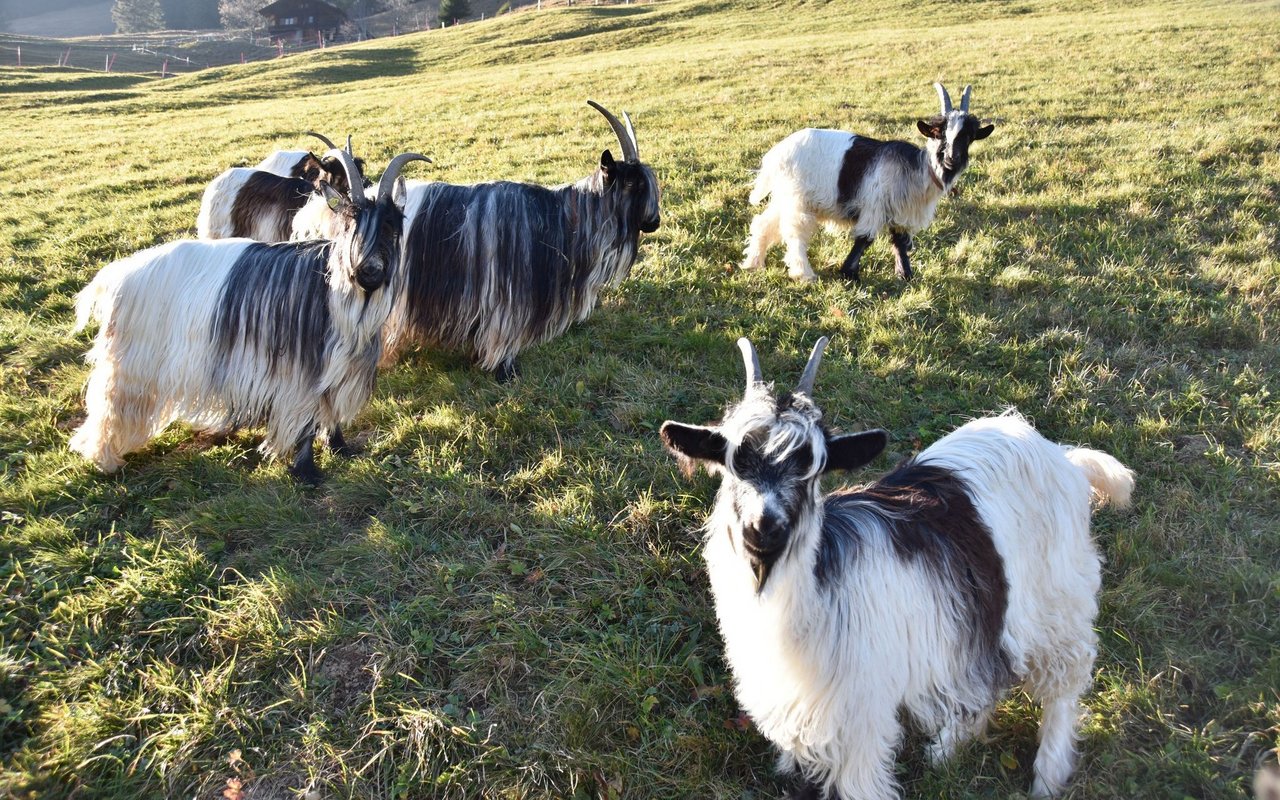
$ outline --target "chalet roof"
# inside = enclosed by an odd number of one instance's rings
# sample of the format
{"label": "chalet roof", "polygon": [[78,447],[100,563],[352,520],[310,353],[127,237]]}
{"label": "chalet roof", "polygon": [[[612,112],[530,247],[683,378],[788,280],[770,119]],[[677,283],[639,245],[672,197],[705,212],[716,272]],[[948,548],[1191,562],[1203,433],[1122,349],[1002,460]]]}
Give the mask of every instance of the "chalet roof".
{"label": "chalet roof", "polygon": [[345,11],[322,0],[275,0],[277,1],[260,9],[258,13],[265,16],[290,16],[305,12],[326,14],[346,17]]}

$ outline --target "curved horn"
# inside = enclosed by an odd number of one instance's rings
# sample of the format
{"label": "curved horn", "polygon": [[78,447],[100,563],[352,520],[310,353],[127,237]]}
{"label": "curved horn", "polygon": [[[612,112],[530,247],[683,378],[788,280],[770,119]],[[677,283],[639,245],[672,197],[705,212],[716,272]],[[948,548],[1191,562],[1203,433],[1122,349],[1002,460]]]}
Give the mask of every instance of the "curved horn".
{"label": "curved horn", "polygon": [[742,354],[746,373],[746,391],[750,391],[755,385],[763,383],[763,379],[758,356],[751,342],[746,337],[742,337],[737,340],[737,344]]}
{"label": "curved horn", "polygon": [[633,157],[637,162],[640,160],[638,152],[638,144],[634,130],[628,114],[624,109],[623,117],[626,127],[626,131],[631,142]]}
{"label": "curved horn", "polygon": [[588,105],[596,109],[606,118],[618,139],[623,155],[623,160],[632,161],[638,161],[638,154],[627,130],[615,116],[599,104],[592,100],[587,100]]}
{"label": "curved horn", "polygon": [[378,189],[376,196],[379,203],[389,196],[396,180],[404,166],[413,161],[422,161],[430,163],[430,158],[414,153],[402,153],[393,158],[379,180]]}
{"label": "curved horn", "polygon": [[940,82],[936,82],[934,86],[938,93],[941,105],[941,115],[946,116],[952,109],[952,102],[946,89]]}
{"label": "curved horn", "polygon": [[346,144],[346,151],[350,154],[354,155],[352,147],[352,136],[348,133]]}
{"label": "curved horn", "polygon": [[797,386],[795,392],[812,397],[813,388],[816,375],[824,351],[829,341],[828,337],[823,336],[815,343],[808,362]]}
{"label": "curved horn", "polygon": [[960,111],[964,113],[969,113],[969,105],[971,97],[971,85],[967,85],[963,91],[960,103]]}
{"label": "curved horn", "polygon": [[359,187],[363,187],[363,176],[352,155],[344,150],[336,148],[332,148],[324,154],[326,158],[336,158],[343,164],[349,186],[348,192],[353,201],[356,197]]}
{"label": "curved horn", "polygon": [[306,131],[305,134],[316,138],[323,142],[328,149],[332,150],[338,148],[333,142],[323,135],[313,131]]}

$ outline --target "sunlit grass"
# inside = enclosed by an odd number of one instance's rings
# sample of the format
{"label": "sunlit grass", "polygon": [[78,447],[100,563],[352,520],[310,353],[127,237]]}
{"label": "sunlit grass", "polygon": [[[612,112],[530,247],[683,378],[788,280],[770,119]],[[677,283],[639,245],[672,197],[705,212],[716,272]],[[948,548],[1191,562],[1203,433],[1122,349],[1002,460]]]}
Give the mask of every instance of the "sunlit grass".
{"label": "sunlit grass", "polygon": [[[697,532],[715,482],[680,479],[654,435],[662,420],[711,421],[741,388],[733,338],[754,338],[767,376],[789,383],[818,334],[833,337],[817,390],[830,422],[843,429],[883,426],[894,435],[881,469],[975,415],[1016,404],[1051,438],[1109,450],[1139,473],[1135,510],[1098,516],[1095,531],[1106,558],[1097,671],[1072,798],[1238,798],[1280,723],[1280,418],[1275,409],[1280,262],[1280,126],[1270,102],[1280,88],[1280,16],[1272,4],[838,3],[673,1],[618,7],[573,7],[161,81],[0,67],[0,440],[0,784],[22,797],[219,797],[229,778],[270,798],[309,788],[337,797],[776,797],[768,743],[740,725],[700,563]],[[456,355],[416,353],[387,373],[351,433],[365,454],[352,462],[321,456],[329,481],[317,492],[295,488],[282,465],[261,460],[253,430],[217,443],[176,426],[105,478],[65,449],[80,416],[88,336],[70,334],[72,295],[107,261],[193,231],[200,193],[212,175],[281,147],[307,146],[302,130],[354,135],[357,151],[376,165],[405,149],[433,156],[421,175],[459,182],[501,177],[557,183],[584,176],[613,139],[587,98],[633,113],[642,153],[663,181],[663,221],[629,280],[586,323],[524,355],[522,380],[500,386]],[[790,284],[776,252],[763,272],[739,273],[752,169],[772,142],[806,124],[915,140],[914,120],[934,111],[933,80],[974,85],[974,108],[998,125],[914,252],[918,281],[899,285],[885,241],[867,251],[861,287],[836,277],[848,242],[820,235],[811,250],[819,284]],[[1010,798],[1029,788],[1037,712],[1016,692],[1003,705],[990,737],[942,770],[925,767],[913,735],[899,764],[908,797]]]}

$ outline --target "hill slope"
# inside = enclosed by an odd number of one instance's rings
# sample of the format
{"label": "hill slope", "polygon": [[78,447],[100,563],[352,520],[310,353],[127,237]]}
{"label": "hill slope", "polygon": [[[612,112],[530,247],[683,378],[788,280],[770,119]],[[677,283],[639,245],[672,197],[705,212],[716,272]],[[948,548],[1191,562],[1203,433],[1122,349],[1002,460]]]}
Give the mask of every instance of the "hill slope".
{"label": "hill slope", "polygon": [[[662,419],[713,420],[741,387],[734,337],[753,337],[768,375],[789,386],[817,335],[833,337],[817,390],[834,428],[886,427],[894,442],[864,480],[973,415],[1015,404],[1050,438],[1107,449],[1138,472],[1135,511],[1099,514],[1094,531],[1106,558],[1097,673],[1073,798],[1238,798],[1280,723],[1276,575],[1280,568],[1280,424],[1277,418],[1280,126],[1265,99],[1279,90],[1280,11],[1265,3],[853,2],[678,0],[621,7],[574,7],[170,79],[0,68],[0,134],[10,151],[0,164],[0,515],[0,747],[7,786],[47,797],[233,796],[284,797],[304,788],[338,797],[776,797],[783,789],[764,741],[738,716],[697,550],[713,480],[682,481],[656,441]],[[524,355],[522,379],[498,386],[459,356],[418,353],[386,373],[353,431],[366,453],[351,462],[322,457],[330,481],[315,493],[294,488],[281,465],[260,461],[253,430],[216,441],[174,428],[105,478],[65,449],[80,416],[88,336],[70,334],[72,295],[110,259],[192,232],[202,188],[225,166],[254,163],[272,148],[307,146],[302,130],[348,133],[373,165],[410,148],[436,160],[411,174],[458,182],[500,177],[559,182],[585,176],[614,140],[586,97],[633,112],[642,153],[664,183],[662,229],[642,241],[642,263],[586,324]],[[974,109],[997,120],[996,134],[975,146],[969,174],[916,244],[917,282],[897,285],[883,241],[868,251],[862,287],[835,277],[848,243],[828,236],[812,248],[821,284],[790,285],[774,253],[765,272],[739,273],[751,171],[768,145],[808,124],[916,140],[914,121],[935,111],[932,80],[974,85]],[[907,740],[898,773],[910,797],[1010,798],[1029,787],[1037,711],[1018,693],[1004,703],[989,737],[940,769],[924,765],[919,735]]]}

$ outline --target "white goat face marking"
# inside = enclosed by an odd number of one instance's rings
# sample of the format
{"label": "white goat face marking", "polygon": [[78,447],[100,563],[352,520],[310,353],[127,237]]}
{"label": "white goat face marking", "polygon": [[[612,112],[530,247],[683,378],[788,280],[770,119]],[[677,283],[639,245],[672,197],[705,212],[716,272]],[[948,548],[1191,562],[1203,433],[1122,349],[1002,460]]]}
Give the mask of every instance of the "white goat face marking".
{"label": "white goat face marking", "polygon": [[771,566],[788,551],[791,531],[800,517],[812,507],[817,490],[817,478],[825,461],[825,431],[821,425],[821,413],[804,395],[788,395],[778,402],[764,391],[750,393],[747,399],[731,411],[721,429],[729,444],[725,464],[725,479],[722,485],[722,502],[729,503],[729,534],[736,548],[740,544],[751,561],[761,586]]}

